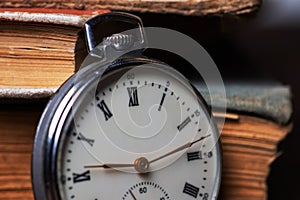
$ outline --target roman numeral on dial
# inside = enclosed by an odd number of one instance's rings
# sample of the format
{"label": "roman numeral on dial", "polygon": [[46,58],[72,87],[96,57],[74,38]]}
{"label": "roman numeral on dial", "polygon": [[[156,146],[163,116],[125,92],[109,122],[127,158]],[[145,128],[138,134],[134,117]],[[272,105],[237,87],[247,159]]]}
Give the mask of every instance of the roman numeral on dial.
{"label": "roman numeral on dial", "polygon": [[73,183],[77,183],[91,180],[90,171],[88,170],[80,174],[76,173],[71,174],[73,175]]}
{"label": "roman numeral on dial", "polygon": [[202,156],[202,151],[197,151],[195,152],[188,152],[187,155],[187,160],[190,161],[204,158]]}
{"label": "roman numeral on dial", "polygon": [[183,190],[183,193],[187,194],[195,198],[197,198],[199,192],[199,188],[191,184],[186,182]]}
{"label": "roman numeral on dial", "polygon": [[129,97],[129,107],[138,106],[139,106],[138,95],[137,91],[137,87],[128,87],[127,89]]}
{"label": "roman numeral on dial", "polygon": [[189,124],[191,121],[190,117],[187,117],[181,124],[177,126],[177,128],[180,132],[187,124]]}
{"label": "roman numeral on dial", "polygon": [[106,104],[104,100],[101,100],[100,103],[97,104],[97,107],[100,108],[100,109],[103,113],[106,121],[112,117],[113,115]]}
{"label": "roman numeral on dial", "polygon": [[94,146],[93,145],[95,141],[94,139],[87,138],[81,133],[79,133],[78,140],[81,140],[87,142],[90,146]]}

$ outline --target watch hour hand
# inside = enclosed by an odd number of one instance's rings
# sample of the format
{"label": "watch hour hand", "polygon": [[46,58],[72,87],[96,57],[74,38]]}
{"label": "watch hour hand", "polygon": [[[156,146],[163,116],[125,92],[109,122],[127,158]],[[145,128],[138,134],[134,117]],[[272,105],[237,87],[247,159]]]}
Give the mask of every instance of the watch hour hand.
{"label": "watch hour hand", "polygon": [[110,169],[121,168],[134,167],[137,172],[142,173],[148,172],[149,167],[149,163],[147,159],[143,157],[142,157],[135,159],[134,163],[130,164],[111,164],[93,165],[85,165],[84,168],[97,168]]}
{"label": "watch hour hand", "polygon": [[135,165],[133,164],[104,164],[102,165],[85,165],[84,168],[99,168],[108,169],[119,168],[132,167]]}

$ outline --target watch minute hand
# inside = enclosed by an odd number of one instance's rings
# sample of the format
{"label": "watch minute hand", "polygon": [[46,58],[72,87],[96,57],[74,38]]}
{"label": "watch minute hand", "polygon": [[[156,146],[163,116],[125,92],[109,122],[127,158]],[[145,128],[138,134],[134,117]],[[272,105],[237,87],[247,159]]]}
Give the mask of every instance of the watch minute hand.
{"label": "watch minute hand", "polygon": [[205,136],[204,136],[192,142],[189,142],[169,152],[150,161],[148,162],[151,163],[152,163],[164,158],[177,152],[185,149],[190,147],[196,143],[197,143],[210,136],[211,135],[207,135]]}

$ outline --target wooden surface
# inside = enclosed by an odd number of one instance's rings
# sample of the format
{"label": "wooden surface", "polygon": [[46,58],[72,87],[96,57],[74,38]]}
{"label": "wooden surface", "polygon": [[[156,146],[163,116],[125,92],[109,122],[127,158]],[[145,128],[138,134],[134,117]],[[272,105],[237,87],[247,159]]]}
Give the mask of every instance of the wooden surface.
{"label": "wooden surface", "polygon": [[199,16],[210,15],[216,15],[233,14],[235,15],[248,13],[257,10],[260,5],[262,0],[132,0],[128,1],[124,0],[80,0],[82,1],[74,0],[68,0],[64,1],[58,0],[51,0],[47,1],[41,0],[0,0],[0,7],[42,7],[53,8],[76,9],[106,9],[128,11],[142,12],[163,13],[173,13],[187,15],[195,15]]}
{"label": "wooden surface", "polygon": [[[239,121],[227,121],[222,132],[223,162],[223,174],[221,190],[221,199],[226,200],[266,200],[266,185],[265,181],[269,171],[269,165],[275,157],[276,153],[276,145],[280,139],[282,139],[288,131],[290,127],[283,127],[269,121],[253,117],[241,116]],[[32,144],[37,123],[43,109],[44,105],[25,104],[23,105],[0,105],[0,199],[12,200],[13,199],[21,199],[25,200],[34,199],[31,188],[30,167]]]}

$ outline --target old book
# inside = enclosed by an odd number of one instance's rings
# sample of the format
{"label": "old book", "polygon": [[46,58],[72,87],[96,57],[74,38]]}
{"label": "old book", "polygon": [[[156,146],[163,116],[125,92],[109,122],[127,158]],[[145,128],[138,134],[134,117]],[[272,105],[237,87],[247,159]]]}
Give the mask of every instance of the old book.
{"label": "old book", "polygon": [[[38,99],[48,97],[69,77],[74,73],[74,66],[80,66],[79,56],[74,56],[79,54],[83,51],[80,44],[78,34],[85,22],[93,16],[101,13],[108,12],[108,10],[66,10],[35,8],[0,8],[0,62],[3,63],[0,69],[0,101],[7,99]],[[208,31],[199,32],[198,36],[202,38],[206,41],[219,34],[220,25],[218,20],[210,20],[202,19],[202,21],[192,17],[181,19],[177,16],[175,20],[179,20],[180,23],[184,23],[187,19],[190,23],[208,27]]]}
{"label": "old book", "polygon": [[224,127],[221,138],[223,150],[223,173],[221,195],[222,199],[227,200],[238,200],[242,199],[253,200],[267,200],[267,189],[266,180],[270,169],[270,165],[275,158],[277,154],[276,152],[277,144],[290,130],[292,126],[281,126],[271,121],[256,117],[244,116],[240,116],[239,121],[233,122],[227,122]]}
{"label": "old book", "polygon": [[14,87],[18,90],[21,88],[43,88],[56,87],[62,84],[68,77],[74,73],[74,66],[75,62],[74,57],[75,46],[78,32],[82,29],[83,24],[89,19],[94,16],[109,11],[105,10],[85,11],[68,10],[46,9],[0,9],[0,63],[2,63],[0,70],[0,87]]}
{"label": "old book", "polygon": [[199,16],[214,15],[222,16],[221,15],[235,14],[233,15],[249,13],[257,10],[260,5],[262,0],[216,0],[80,0],[82,1],[74,0],[61,1],[53,0],[46,1],[38,0],[25,1],[21,0],[2,0],[0,3],[0,7],[35,7],[73,9],[106,9],[128,11],[142,12],[163,13],[171,13],[187,15],[195,15]]}
{"label": "old book", "polygon": [[[227,200],[239,200],[243,199],[252,200],[266,200],[266,179],[268,175],[270,162],[277,156],[276,145],[290,130],[290,125],[281,125],[273,121],[258,117],[234,114],[235,118],[227,119],[221,134],[221,138],[223,153],[223,169],[222,182],[220,194],[220,199]],[[0,199],[13,200],[11,199],[33,200],[33,195],[31,185],[30,166],[32,145],[36,126],[45,104],[38,104],[19,104],[1,105],[0,116]]]}

